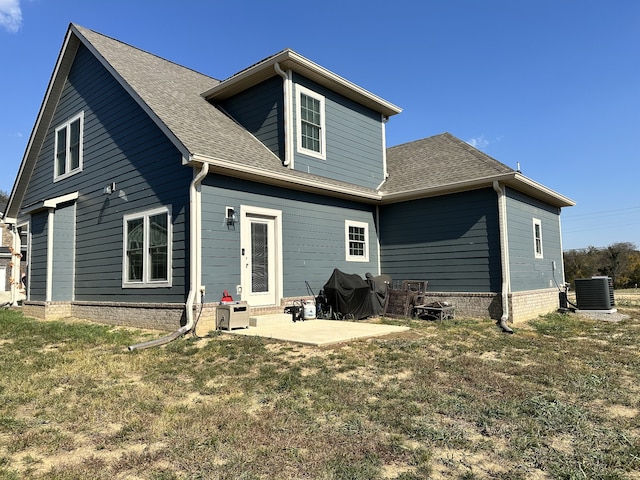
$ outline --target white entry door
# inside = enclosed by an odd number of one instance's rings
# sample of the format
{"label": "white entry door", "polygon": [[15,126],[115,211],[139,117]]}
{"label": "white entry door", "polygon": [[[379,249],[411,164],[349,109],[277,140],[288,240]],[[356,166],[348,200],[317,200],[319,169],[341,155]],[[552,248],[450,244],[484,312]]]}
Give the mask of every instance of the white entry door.
{"label": "white entry door", "polygon": [[242,300],[247,302],[251,306],[260,306],[275,305],[279,303],[282,289],[282,259],[281,212],[277,210],[265,209],[257,207],[241,206],[242,294]]}

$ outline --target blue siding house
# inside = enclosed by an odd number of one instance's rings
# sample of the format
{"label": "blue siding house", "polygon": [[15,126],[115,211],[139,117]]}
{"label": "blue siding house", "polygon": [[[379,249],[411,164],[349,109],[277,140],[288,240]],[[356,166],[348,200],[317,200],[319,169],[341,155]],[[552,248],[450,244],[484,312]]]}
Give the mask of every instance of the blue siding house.
{"label": "blue siding house", "polygon": [[306,294],[306,281],[318,291],[336,268],[351,274],[389,274],[394,281],[427,280],[429,299],[454,301],[459,313],[515,322],[558,307],[557,286],[563,282],[560,211],[574,203],[447,133],[390,148],[386,147],[385,124],[402,109],[290,50],[283,50],[224,80],[215,79],[72,23],[69,28],[3,217],[19,250],[21,234],[28,232],[28,287],[25,313],[40,317],[72,315],[106,322],[188,332],[199,317],[212,318],[224,289],[249,305],[252,313],[282,312],[284,306]]}

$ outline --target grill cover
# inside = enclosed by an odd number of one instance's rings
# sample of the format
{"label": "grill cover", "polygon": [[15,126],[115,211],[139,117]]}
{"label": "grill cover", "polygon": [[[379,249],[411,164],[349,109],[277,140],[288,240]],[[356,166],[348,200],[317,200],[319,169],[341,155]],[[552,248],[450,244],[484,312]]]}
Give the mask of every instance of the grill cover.
{"label": "grill cover", "polygon": [[358,274],[348,274],[334,268],[333,273],[323,288],[328,302],[332,307],[334,312],[339,313],[343,316],[351,316],[356,319],[362,319],[383,313],[383,308],[387,293],[386,276],[374,277],[367,273],[367,280],[362,279]]}

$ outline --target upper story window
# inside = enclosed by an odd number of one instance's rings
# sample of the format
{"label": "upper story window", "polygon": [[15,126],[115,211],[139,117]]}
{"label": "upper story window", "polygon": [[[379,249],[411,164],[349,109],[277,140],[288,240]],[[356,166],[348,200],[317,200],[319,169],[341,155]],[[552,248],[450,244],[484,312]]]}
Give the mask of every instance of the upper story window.
{"label": "upper story window", "polygon": [[171,286],[171,221],[169,213],[166,207],[145,212],[124,215],[124,248],[123,271],[123,287],[162,287]]}
{"label": "upper story window", "polygon": [[535,258],[543,258],[542,228],[541,221],[542,220],[534,218],[533,221],[533,230],[534,250]]}
{"label": "upper story window", "polygon": [[352,221],[347,220],[345,223],[345,237],[346,261],[358,261],[365,262],[369,260],[368,231],[368,223]]}
{"label": "upper story window", "polygon": [[55,133],[54,181],[62,179],[79,172],[82,170],[84,112],[82,112],[64,124],[56,128]]}
{"label": "upper story window", "polygon": [[297,152],[323,159],[326,159],[325,132],[325,101],[324,97],[304,87],[297,85]]}

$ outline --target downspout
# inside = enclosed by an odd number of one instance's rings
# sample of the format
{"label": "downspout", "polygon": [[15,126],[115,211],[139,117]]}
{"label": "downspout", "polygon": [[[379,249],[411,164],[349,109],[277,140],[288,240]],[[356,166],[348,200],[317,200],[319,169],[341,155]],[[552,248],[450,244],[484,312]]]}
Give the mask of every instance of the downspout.
{"label": "downspout", "polygon": [[498,195],[498,209],[500,236],[501,264],[502,274],[502,290],[501,294],[502,300],[502,315],[497,325],[506,333],[515,333],[507,324],[509,317],[509,292],[510,278],[509,265],[508,242],[507,229],[506,206],[506,199],[504,191],[497,180],[493,182],[493,187]]}
{"label": "downspout", "polygon": [[291,114],[292,110],[291,99],[291,79],[289,73],[282,70],[282,69],[277,61],[274,65],[275,72],[283,78],[283,85],[284,105],[283,103],[284,137],[285,153],[283,162],[284,166],[294,168],[291,161],[293,152],[292,148],[292,121]]}
{"label": "downspout", "polygon": [[189,193],[190,201],[189,229],[190,251],[190,269],[189,291],[185,305],[186,324],[174,332],[164,337],[157,339],[129,346],[129,351],[163,345],[169,343],[184,334],[192,330],[194,326],[194,322],[193,309],[196,296],[200,288],[201,254],[201,202],[200,187],[203,180],[209,173],[209,163],[203,163],[200,171],[193,179],[190,185]]}
{"label": "downspout", "polygon": [[383,178],[380,184],[377,186],[376,191],[379,191],[389,176],[387,165],[387,158],[386,135],[386,125],[389,121],[389,117],[385,115],[381,115],[382,123],[381,121],[382,128],[382,143],[383,165]]}
{"label": "downspout", "polygon": [[382,275],[381,266],[381,255],[380,232],[380,217],[379,206],[380,205],[376,204],[375,219],[376,234],[377,250],[377,267],[378,275]]}

